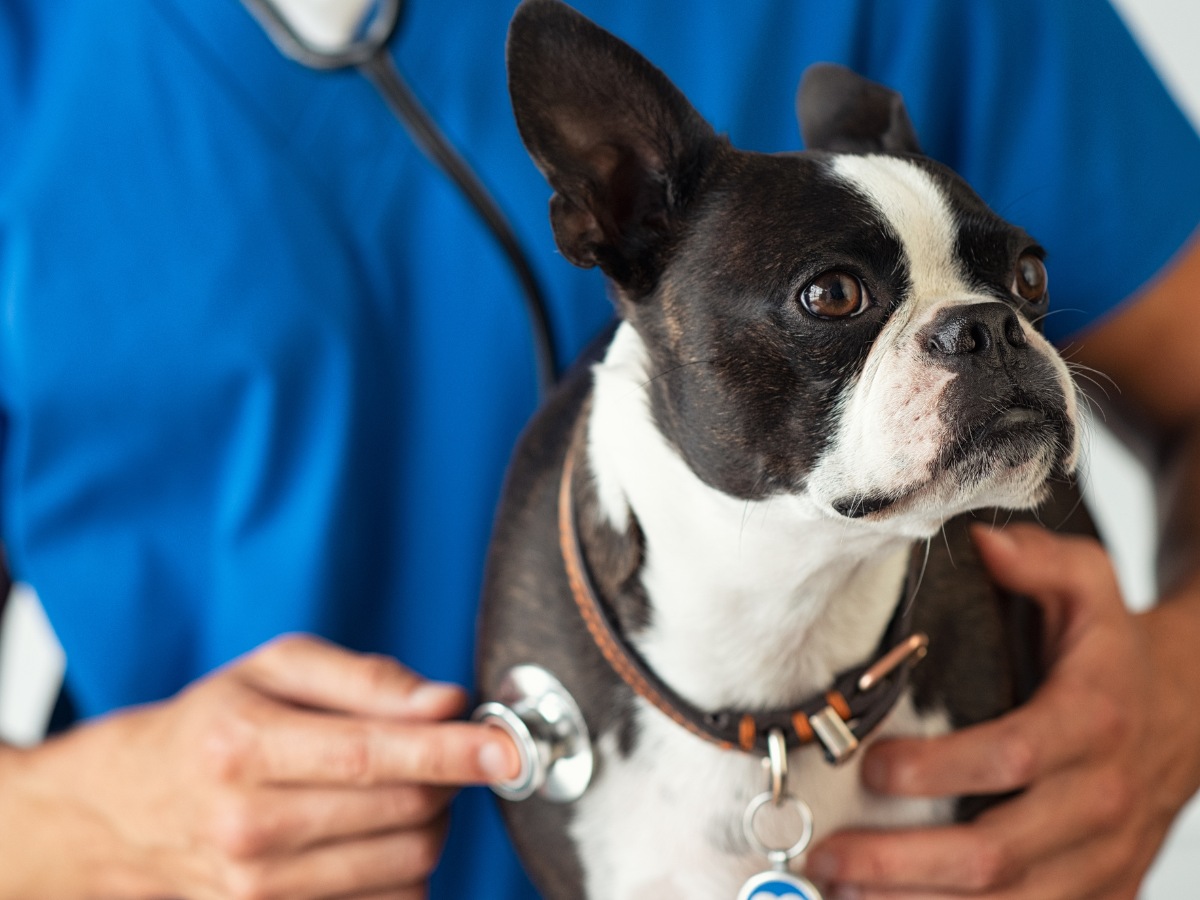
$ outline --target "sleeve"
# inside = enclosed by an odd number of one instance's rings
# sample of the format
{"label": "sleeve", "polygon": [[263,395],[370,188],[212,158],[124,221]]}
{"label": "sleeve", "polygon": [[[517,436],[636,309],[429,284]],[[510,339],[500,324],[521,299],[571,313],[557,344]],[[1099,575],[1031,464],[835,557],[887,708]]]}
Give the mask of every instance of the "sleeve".
{"label": "sleeve", "polygon": [[1046,3],[1041,0],[920,0],[914,3],[879,2],[866,19],[870,33],[862,45],[861,69],[903,93],[927,152],[957,170],[999,214],[1025,228],[1047,248],[1053,310],[1046,322],[1046,333],[1059,343],[1105,316],[1156,275],[1186,243],[1200,221],[1200,140],[1111,5],[1099,2]]}

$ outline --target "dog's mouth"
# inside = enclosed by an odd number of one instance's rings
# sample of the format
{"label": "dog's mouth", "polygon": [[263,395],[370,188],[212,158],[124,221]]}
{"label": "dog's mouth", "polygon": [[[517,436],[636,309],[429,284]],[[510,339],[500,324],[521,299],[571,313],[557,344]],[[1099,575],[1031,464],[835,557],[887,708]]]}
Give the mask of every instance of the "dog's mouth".
{"label": "dog's mouth", "polygon": [[832,505],[839,514],[847,518],[855,519],[862,518],[885,511],[896,504],[905,494],[893,495],[883,493],[863,494],[852,495],[835,500]]}
{"label": "dog's mouth", "polygon": [[859,492],[834,499],[831,505],[838,514],[849,519],[883,518],[909,507],[925,494],[939,494],[948,480],[960,494],[1004,478],[1006,474],[1040,460],[1045,470],[1044,479],[1068,473],[1074,438],[1074,427],[1064,409],[1027,401],[1022,402],[1000,409],[984,419],[965,423],[947,435],[941,452],[924,477],[914,483],[893,489]]}
{"label": "dog's mouth", "polygon": [[949,435],[934,467],[933,475],[943,472],[956,473],[967,483],[977,482],[991,474],[998,474],[1051,452],[1055,462],[1061,462],[1067,455],[1072,442],[1073,428],[1063,409],[1024,400],[997,411],[985,419],[973,423],[968,420]]}
{"label": "dog's mouth", "polygon": [[1044,410],[1026,407],[1015,407],[997,413],[990,418],[984,427],[987,432],[996,432],[1008,429],[1016,429],[1028,426],[1035,426],[1045,422],[1048,417]]}

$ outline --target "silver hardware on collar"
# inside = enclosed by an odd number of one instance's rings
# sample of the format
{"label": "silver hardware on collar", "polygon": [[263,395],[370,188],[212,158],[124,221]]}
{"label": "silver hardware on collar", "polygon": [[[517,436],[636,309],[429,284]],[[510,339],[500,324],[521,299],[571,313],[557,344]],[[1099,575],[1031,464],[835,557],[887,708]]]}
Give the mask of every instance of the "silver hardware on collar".
{"label": "silver hardware on collar", "polygon": [[826,706],[808,719],[815,735],[822,745],[829,761],[836,765],[843,763],[857,750],[860,742],[838,713],[830,706]]}
{"label": "silver hardware on collar", "polygon": [[[742,821],[744,835],[751,849],[767,858],[773,865],[777,866],[797,857],[805,851],[812,838],[814,827],[813,814],[808,804],[793,795],[785,794],[779,802],[773,799],[771,792],[764,792],[754,797],[746,808]],[[798,839],[788,848],[771,847],[759,837],[756,827],[756,820],[759,813],[768,803],[778,808],[789,806],[799,814],[801,825],[801,833]]]}
{"label": "silver hardware on collar", "polygon": [[536,665],[523,665],[512,668],[503,676],[494,701],[482,704],[473,713],[471,720],[501,728],[511,736],[521,756],[521,767],[517,776],[510,781],[492,785],[492,791],[506,800],[523,800],[535,794],[553,802],[568,803],[581,797],[590,783],[594,762],[589,733],[581,712],[571,695],[551,673]]}
{"label": "silver hardware on collar", "polygon": [[919,661],[924,658],[928,651],[929,639],[924,633],[914,633],[889,651],[859,677],[857,684],[858,690],[864,692],[870,690],[899,667],[912,659]]}
{"label": "silver hardware on collar", "polygon": [[[803,900],[822,900],[821,894],[810,881],[789,871],[789,862],[804,853],[812,839],[815,824],[811,809],[805,802],[787,792],[787,748],[783,730],[773,727],[767,734],[768,755],[763,761],[769,772],[769,790],[754,797],[749,803],[742,817],[742,829],[746,842],[753,851],[766,857],[771,867],[770,871],[756,873],[744,883],[736,900],[766,900],[770,898],[799,898]],[[777,812],[791,809],[799,815],[800,835],[791,846],[773,846],[758,835],[757,820],[760,811],[769,804]]]}
{"label": "silver hardware on collar", "polygon": [[778,804],[786,794],[788,771],[788,761],[786,740],[781,729],[772,727],[767,736],[768,756],[763,762],[770,768],[770,788],[773,801]]}

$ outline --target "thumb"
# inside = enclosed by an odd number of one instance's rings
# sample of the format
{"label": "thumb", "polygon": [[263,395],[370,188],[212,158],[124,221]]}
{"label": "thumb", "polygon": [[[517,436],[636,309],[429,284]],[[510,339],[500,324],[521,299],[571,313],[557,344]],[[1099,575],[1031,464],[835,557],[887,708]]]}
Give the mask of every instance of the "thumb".
{"label": "thumb", "polygon": [[976,525],[971,527],[971,536],[984,565],[996,583],[1007,590],[1030,597],[1042,607],[1049,636],[1062,634],[1061,627],[1069,621],[1108,611],[1104,599],[1114,597],[1120,603],[1114,570],[1107,554],[1096,540],[1077,536],[1056,534],[1036,525],[1020,523],[997,529]]}
{"label": "thumb", "polygon": [[441,721],[461,714],[467,702],[466,692],[456,686],[428,681],[391,658],[373,654],[354,653],[311,635],[288,635],[269,642],[235,663],[233,670],[253,687],[286,702],[328,712],[413,721]]}
{"label": "thumb", "polygon": [[1012,591],[1029,595],[1043,601],[1052,598],[1070,599],[1089,596],[1115,580],[1111,563],[1105,551],[1095,539],[1053,533],[1037,525],[1019,523],[996,529],[978,525],[971,526],[971,536],[985,566],[998,584]]}

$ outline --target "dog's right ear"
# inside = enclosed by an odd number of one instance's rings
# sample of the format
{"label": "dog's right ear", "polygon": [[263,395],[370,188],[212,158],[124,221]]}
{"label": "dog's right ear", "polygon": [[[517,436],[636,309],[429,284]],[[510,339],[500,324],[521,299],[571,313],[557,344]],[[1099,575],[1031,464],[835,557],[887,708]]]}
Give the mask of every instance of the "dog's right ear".
{"label": "dog's right ear", "polygon": [[719,141],[713,131],[669,80],[636,51],[557,0],[526,0],[518,9],[510,26],[507,49],[509,87],[519,132],[532,157],[553,188],[550,213],[557,245],[569,261],[584,268],[599,265],[617,284],[639,295],[652,289],[662,271],[665,250]]}
{"label": "dog's right ear", "polygon": [[807,149],[847,153],[921,153],[915,130],[900,94],[882,85],[864,78],[846,67],[829,63],[811,65],[804,73],[797,93],[797,109],[803,141]]}

